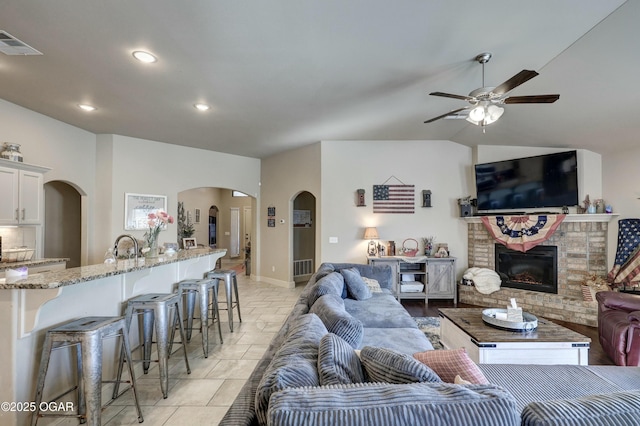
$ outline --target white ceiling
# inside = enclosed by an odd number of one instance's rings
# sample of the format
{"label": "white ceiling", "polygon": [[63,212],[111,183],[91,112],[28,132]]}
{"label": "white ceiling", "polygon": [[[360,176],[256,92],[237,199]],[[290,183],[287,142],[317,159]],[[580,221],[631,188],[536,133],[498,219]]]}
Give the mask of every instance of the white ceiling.
{"label": "white ceiling", "polygon": [[[283,0],[261,1],[215,0],[58,0],[53,1],[5,0],[0,1],[0,28],[42,52],[43,56],[0,56],[0,98],[95,133],[118,134],[259,158],[321,140],[413,140],[446,139],[467,145],[490,144],[583,148],[602,153],[634,146],[638,138],[638,89],[633,82],[640,67],[637,23],[640,16],[640,0],[541,0],[537,1],[489,0],[479,2],[464,0]],[[464,95],[482,85],[482,67],[472,59],[485,50],[494,55],[485,68],[487,85],[495,86],[523,69],[535,69],[541,74],[510,93],[521,95],[560,93],[560,100],[553,104],[507,105],[502,119],[483,130],[463,120],[442,120],[426,125],[422,121],[466,105],[463,101],[427,95],[434,90]],[[151,66],[136,62],[130,54],[140,48],[156,54],[160,60]],[[192,108],[195,102],[207,102],[214,108],[203,114]],[[99,109],[91,114],[78,110],[77,103],[91,103]]]}

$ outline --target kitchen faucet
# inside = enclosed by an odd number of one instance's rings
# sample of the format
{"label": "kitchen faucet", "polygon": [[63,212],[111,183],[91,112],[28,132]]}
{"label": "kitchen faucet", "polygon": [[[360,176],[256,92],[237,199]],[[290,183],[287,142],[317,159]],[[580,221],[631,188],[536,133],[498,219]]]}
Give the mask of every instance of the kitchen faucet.
{"label": "kitchen faucet", "polygon": [[114,255],[117,260],[118,252],[118,245],[121,239],[124,238],[128,238],[133,242],[134,250],[134,258],[137,259],[138,255],[138,243],[136,239],[132,236],[129,234],[122,234],[116,238],[114,246]]}

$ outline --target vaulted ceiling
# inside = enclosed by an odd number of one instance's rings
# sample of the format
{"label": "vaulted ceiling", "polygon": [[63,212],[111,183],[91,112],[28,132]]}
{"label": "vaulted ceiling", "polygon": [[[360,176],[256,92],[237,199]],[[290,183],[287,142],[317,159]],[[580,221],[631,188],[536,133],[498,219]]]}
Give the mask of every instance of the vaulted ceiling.
{"label": "vaulted ceiling", "polygon": [[[235,0],[57,0],[53,1],[7,0],[0,2],[0,28],[43,54],[31,56],[0,55],[0,98],[97,134],[117,134],[259,158],[322,140],[418,140],[445,139],[471,146],[478,144],[586,148],[600,153],[633,147],[638,139],[638,91],[634,81],[640,67],[636,26],[640,15],[640,0],[543,0],[534,2],[445,0],[322,0],[239,1]],[[560,93],[560,100],[553,104],[507,105],[501,120],[483,129],[462,120],[443,120],[423,125],[427,119],[465,105],[464,101],[427,95],[433,90],[464,95],[482,85],[482,68],[473,58],[482,51],[494,54],[485,68],[486,85],[495,86],[523,69],[537,70],[540,75],[510,92],[515,95]],[[139,64],[130,53],[135,50],[147,50],[159,58],[155,64]],[[192,106],[199,101],[211,105],[209,112],[199,112]],[[76,106],[83,102],[99,109],[88,114]],[[0,118],[0,140],[3,126],[11,126]]]}

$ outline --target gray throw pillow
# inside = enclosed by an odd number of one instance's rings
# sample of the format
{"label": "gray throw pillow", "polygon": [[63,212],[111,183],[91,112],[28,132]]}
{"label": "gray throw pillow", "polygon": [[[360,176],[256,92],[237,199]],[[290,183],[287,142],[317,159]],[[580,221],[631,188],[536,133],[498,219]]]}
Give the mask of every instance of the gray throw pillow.
{"label": "gray throw pillow", "polygon": [[398,384],[421,382],[441,382],[440,377],[430,368],[408,355],[390,349],[377,347],[365,346],[360,353],[361,362],[370,382],[378,382]]}
{"label": "gray throw pillow", "polygon": [[315,314],[306,314],[294,319],[285,341],[275,354],[271,362],[265,371],[257,387],[255,397],[255,406],[256,414],[261,424],[267,424],[267,411],[271,395],[280,390],[291,387],[320,386],[317,367],[318,359],[318,348],[321,340],[327,331],[321,320]]}
{"label": "gray throw pillow", "polygon": [[362,278],[359,271],[354,267],[340,270],[340,272],[344,278],[345,283],[350,297],[356,300],[364,300],[368,299],[372,296],[371,291],[367,285]]}
{"label": "gray throw pillow", "polygon": [[364,383],[364,376],[360,360],[354,349],[343,339],[337,335],[332,333],[328,333],[320,340],[318,359],[318,369],[321,386],[328,385],[359,383]]}
{"label": "gray throw pillow", "polygon": [[345,310],[343,301],[340,296],[332,294],[327,294],[319,298],[311,308],[309,312],[315,314],[322,320],[328,331],[339,336],[355,349],[358,348],[362,341],[364,330],[362,322],[352,316]]}
{"label": "gray throw pillow", "polygon": [[313,284],[308,296],[308,303],[309,307],[313,306],[317,299],[323,295],[332,294],[336,295],[340,297],[342,293],[344,285],[344,280],[342,275],[338,272],[331,272]]}

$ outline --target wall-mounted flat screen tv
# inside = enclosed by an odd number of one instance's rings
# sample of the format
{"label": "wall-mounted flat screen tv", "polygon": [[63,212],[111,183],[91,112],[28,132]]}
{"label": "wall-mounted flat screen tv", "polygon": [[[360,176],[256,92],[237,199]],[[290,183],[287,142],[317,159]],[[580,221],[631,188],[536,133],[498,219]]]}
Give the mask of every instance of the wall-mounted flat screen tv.
{"label": "wall-mounted flat screen tv", "polygon": [[495,210],[573,206],[578,205],[577,162],[577,151],[564,152],[474,165],[475,172],[477,195],[477,210]]}

